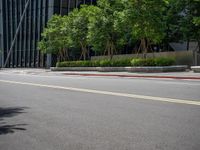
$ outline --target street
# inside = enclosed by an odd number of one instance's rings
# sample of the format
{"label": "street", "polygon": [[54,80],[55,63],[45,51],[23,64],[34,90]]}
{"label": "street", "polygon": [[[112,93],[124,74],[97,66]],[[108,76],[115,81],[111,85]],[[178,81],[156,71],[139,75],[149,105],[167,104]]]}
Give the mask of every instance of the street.
{"label": "street", "polygon": [[0,70],[0,150],[200,150],[200,80],[182,80],[131,78],[109,77],[92,77],[59,75],[46,72],[42,74],[33,74],[19,73]]}

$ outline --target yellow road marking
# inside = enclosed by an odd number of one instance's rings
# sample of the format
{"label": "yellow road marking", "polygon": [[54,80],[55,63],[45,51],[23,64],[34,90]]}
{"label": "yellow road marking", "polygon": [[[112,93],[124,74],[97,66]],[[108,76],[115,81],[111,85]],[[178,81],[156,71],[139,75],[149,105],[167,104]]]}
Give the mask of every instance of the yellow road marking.
{"label": "yellow road marking", "polygon": [[130,98],[134,98],[148,100],[164,102],[174,103],[181,104],[197,105],[200,106],[200,101],[185,100],[181,99],[177,99],[169,98],[159,97],[149,96],[133,94],[123,93],[115,92],[105,91],[89,89],[78,88],[68,87],[52,85],[38,84],[37,83],[21,82],[5,80],[0,80],[0,82],[12,84],[16,84],[25,85],[41,87],[50,88],[66,90],[81,92],[88,93],[98,94],[107,95],[117,96]]}

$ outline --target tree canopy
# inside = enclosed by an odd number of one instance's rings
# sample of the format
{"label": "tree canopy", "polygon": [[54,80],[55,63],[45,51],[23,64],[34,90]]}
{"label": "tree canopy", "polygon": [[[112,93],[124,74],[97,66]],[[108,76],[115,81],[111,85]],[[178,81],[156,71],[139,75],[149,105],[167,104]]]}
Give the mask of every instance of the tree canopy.
{"label": "tree canopy", "polygon": [[104,54],[108,54],[112,59],[112,57],[116,52],[117,54],[117,48],[121,45],[119,44],[123,45],[124,43],[119,41],[124,37],[119,33],[121,33],[119,29],[115,25],[119,15],[118,14],[119,11],[122,11],[122,7],[123,5],[119,3],[119,0],[110,0],[112,1],[106,0],[99,0],[97,3],[98,10],[97,8],[95,12],[95,13],[96,14],[91,17],[90,18],[89,29],[88,36],[90,44],[91,45],[93,50],[96,51],[104,51]]}
{"label": "tree canopy", "polygon": [[199,48],[200,50],[200,0],[183,0],[179,1],[173,0],[169,0],[168,10],[167,13],[166,17],[168,18],[167,21],[168,26],[169,30],[169,39],[172,41],[189,41],[194,40],[198,42]]}
{"label": "tree canopy", "polygon": [[69,14],[69,16],[68,16],[70,21],[69,22],[70,31],[69,35],[70,43],[71,47],[78,48],[82,49],[81,50],[81,54],[80,58],[83,58],[85,61],[88,56],[89,58],[89,53],[88,44],[89,46],[88,39],[88,30],[89,18],[92,17],[94,11],[95,12],[97,8],[98,7],[92,6],[83,5],[80,10],[76,9]]}
{"label": "tree canopy", "polygon": [[58,15],[54,15],[49,21],[46,27],[41,35],[42,39],[38,44],[39,49],[44,53],[46,53],[57,54],[62,62],[62,60],[66,60],[68,57],[68,53],[67,55],[68,50],[67,50],[69,46],[68,46],[69,44],[67,35],[69,30],[66,30],[65,26],[68,21],[66,20],[69,18],[65,17],[62,17]]}
{"label": "tree canopy", "polygon": [[96,53],[109,55],[111,59],[113,55],[119,52],[125,46],[131,42],[135,48],[136,46],[138,52],[146,53],[152,50],[152,45],[156,45],[163,44],[167,45],[171,42],[188,41],[196,40],[199,44],[199,52],[200,50],[200,0],[183,0],[179,1],[175,0],[98,0],[96,6],[91,5],[91,6],[82,5],[79,9],[75,9],[67,15],[65,16],[54,15],[49,21],[41,36],[42,38],[38,45],[42,52],[47,53],[53,53],[59,55],[61,60],[67,58],[70,49],[79,49],[80,58],[85,60],[90,58],[90,52],[92,51]]}
{"label": "tree canopy", "polygon": [[152,48],[149,46],[152,44],[157,44],[161,42],[165,35],[166,23],[164,20],[163,15],[164,11],[166,8],[167,1],[163,0],[130,0],[127,2],[123,4],[125,4],[125,8],[123,11],[123,16],[125,16],[126,17],[121,17],[122,21],[122,22],[126,23],[121,25],[121,26],[130,28],[131,38],[141,41],[139,46],[138,51],[143,51],[141,52],[145,53]]}

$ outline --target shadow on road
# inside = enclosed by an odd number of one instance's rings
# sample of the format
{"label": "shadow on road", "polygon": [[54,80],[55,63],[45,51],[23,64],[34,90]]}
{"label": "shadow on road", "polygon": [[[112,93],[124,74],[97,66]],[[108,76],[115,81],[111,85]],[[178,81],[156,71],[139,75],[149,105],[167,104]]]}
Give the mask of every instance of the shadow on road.
{"label": "shadow on road", "polygon": [[16,117],[14,116],[18,115],[26,112],[23,111],[27,108],[23,107],[12,107],[4,108],[0,107],[0,135],[7,134],[9,134],[13,133],[18,130],[27,130],[23,127],[27,124],[16,124],[12,125],[14,124],[11,125],[4,121],[6,117],[7,118]]}

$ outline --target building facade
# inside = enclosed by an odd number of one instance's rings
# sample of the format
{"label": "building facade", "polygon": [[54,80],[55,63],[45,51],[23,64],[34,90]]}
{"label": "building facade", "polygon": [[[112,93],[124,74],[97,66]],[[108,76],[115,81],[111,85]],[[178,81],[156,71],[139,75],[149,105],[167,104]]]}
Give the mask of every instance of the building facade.
{"label": "building facade", "polygon": [[82,4],[91,4],[95,3],[95,0],[0,0],[0,67],[4,66],[5,62],[7,62],[5,67],[50,67],[52,62],[51,55],[46,56],[40,52],[37,48],[37,43],[41,37],[41,33],[49,20],[53,14],[57,14],[66,15],[75,8],[80,6]]}

